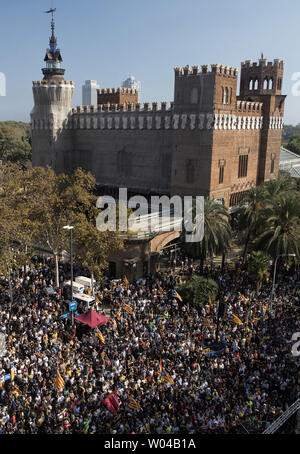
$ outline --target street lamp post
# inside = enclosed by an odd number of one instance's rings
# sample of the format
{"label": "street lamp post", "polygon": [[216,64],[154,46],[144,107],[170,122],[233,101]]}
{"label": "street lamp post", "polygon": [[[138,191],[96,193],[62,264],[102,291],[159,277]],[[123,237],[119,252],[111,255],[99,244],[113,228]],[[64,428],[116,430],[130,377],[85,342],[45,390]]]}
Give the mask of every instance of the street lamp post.
{"label": "street lamp post", "polygon": [[271,298],[270,307],[270,313],[272,310],[272,305],[274,297],[275,289],[276,272],[277,268],[277,264],[278,258],[283,257],[294,257],[297,255],[295,254],[281,254],[277,256],[275,260],[273,275],[272,288]]}
{"label": "street lamp post", "polygon": [[[68,226],[64,226],[63,229],[71,231],[70,232],[70,257],[71,275],[71,301],[73,301],[73,231],[74,227],[72,226],[66,225]],[[74,324],[74,311],[71,311],[72,321],[72,328]]]}

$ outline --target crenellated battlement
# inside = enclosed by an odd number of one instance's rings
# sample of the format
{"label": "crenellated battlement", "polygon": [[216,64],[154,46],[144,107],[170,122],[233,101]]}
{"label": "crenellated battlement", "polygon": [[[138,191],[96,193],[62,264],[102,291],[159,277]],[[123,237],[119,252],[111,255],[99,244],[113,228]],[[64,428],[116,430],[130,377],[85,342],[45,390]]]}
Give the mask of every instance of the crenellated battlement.
{"label": "crenellated battlement", "polygon": [[99,89],[96,91],[100,94],[138,94],[138,90],[136,89],[129,88],[123,87],[120,87],[116,88],[105,88]]}
{"label": "crenellated battlement", "polygon": [[65,80],[59,81],[59,83],[52,81],[52,82],[48,80],[40,80],[36,81],[32,81],[33,87],[50,86],[54,86],[52,85],[59,86],[70,86],[74,87],[74,81],[69,81]]}
{"label": "crenellated battlement", "polygon": [[259,67],[264,68],[268,67],[269,68],[282,68],[283,70],[284,65],[284,61],[279,59],[274,59],[273,63],[272,61],[267,62],[267,60],[262,58],[257,62],[253,62],[250,60],[245,60],[247,61],[241,63],[241,65],[242,69],[253,68],[257,68]]}
{"label": "crenellated battlement", "polygon": [[263,107],[263,103],[257,102],[255,102],[241,101],[240,100],[236,102],[236,108],[238,112],[249,112],[256,113],[260,115],[262,111]]}
{"label": "crenellated battlement", "polygon": [[[168,102],[164,102],[158,103],[157,101],[152,103],[135,103],[113,104],[100,104],[97,106],[78,106],[72,109],[72,113],[85,113],[108,112],[150,112],[148,113],[155,112],[162,112],[169,111],[173,109],[173,103],[168,104]],[[159,109],[159,104],[161,105]]]}
{"label": "crenellated battlement", "polygon": [[175,76],[188,76],[192,75],[192,76],[211,73],[221,74],[221,75],[233,77],[237,77],[239,72],[238,68],[236,68],[219,64],[213,64],[209,65],[202,65],[200,70],[200,66],[191,66],[187,65],[184,67],[174,67]]}

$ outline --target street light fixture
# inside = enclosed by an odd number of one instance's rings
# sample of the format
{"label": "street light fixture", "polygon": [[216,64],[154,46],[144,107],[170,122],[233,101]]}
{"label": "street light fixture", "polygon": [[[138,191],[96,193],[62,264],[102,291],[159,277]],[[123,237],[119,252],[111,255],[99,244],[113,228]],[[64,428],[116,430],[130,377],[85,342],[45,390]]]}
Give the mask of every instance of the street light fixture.
{"label": "street light fixture", "polygon": [[[69,230],[70,232],[70,257],[71,275],[71,301],[73,301],[73,234],[72,234],[74,227],[69,225],[67,225],[62,228],[65,230]],[[74,311],[72,311],[72,327],[74,324]]]}
{"label": "street light fixture", "polygon": [[273,276],[272,288],[271,299],[270,307],[270,311],[272,311],[272,305],[274,297],[275,286],[276,274],[277,264],[278,258],[283,257],[294,257],[297,255],[295,254],[281,254],[277,256],[275,260]]}

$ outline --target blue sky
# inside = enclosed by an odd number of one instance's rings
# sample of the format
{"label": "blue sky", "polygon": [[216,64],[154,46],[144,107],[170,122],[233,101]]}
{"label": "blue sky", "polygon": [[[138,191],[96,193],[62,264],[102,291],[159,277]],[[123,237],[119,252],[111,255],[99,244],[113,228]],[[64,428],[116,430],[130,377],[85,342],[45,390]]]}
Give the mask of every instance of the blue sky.
{"label": "blue sky", "polygon": [[[116,87],[131,74],[143,83],[141,101],[171,101],[173,97],[174,66],[218,63],[240,68],[240,62],[248,59],[257,60],[262,52],[269,61],[278,58],[285,60],[283,93],[287,95],[285,123],[300,124],[300,96],[292,96],[292,73],[300,72],[299,39],[300,0],[254,0],[243,2],[239,0],[216,1],[200,0],[53,0],[57,8],[56,21],[56,34],[63,58],[63,66],[66,70],[66,79],[75,81],[74,105],[81,105],[81,87],[86,79],[97,79],[101,87]],[[50,16],[42,13],[51,6],[51,0],[2,0],[0,19],[0,71],[6,75],[7,84],[6,97],[0,97],[0,120],[28,120],[33,104],[31,87],[32,81],[42,79],[41,68],[50,33]]]}

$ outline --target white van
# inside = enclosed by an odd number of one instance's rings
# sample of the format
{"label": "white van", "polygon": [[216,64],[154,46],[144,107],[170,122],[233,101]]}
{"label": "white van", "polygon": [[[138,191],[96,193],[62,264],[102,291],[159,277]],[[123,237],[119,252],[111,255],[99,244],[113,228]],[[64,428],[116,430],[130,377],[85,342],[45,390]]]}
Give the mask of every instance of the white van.
{"label": "white van", "polygon": [[[73,293],[80,293],[80,294],[84,292],[85,287],[81,284],[75,281],[75,283],[73,280]],[[65,281],[65,285],[71,286],[71,282],[70,280],[66,282]]]}
{"label": "white van", "polygon": [[92,296],[87,295],[83,293],[74,293],[73,296],[74,300],[78,302],[80,304],[84,303],[84,310],[87,311],[92,307],[95,302],[95,298]]}
{"label": "white van", "polygon": [[[88,289],[92,290],[92,279],[84,276],[79,276],[75,278],[76,283],[83,286],[85,290],[89,290]],[[94,283],[94,287],[95,289],[96,282],[95,278],[93,281]]]}

